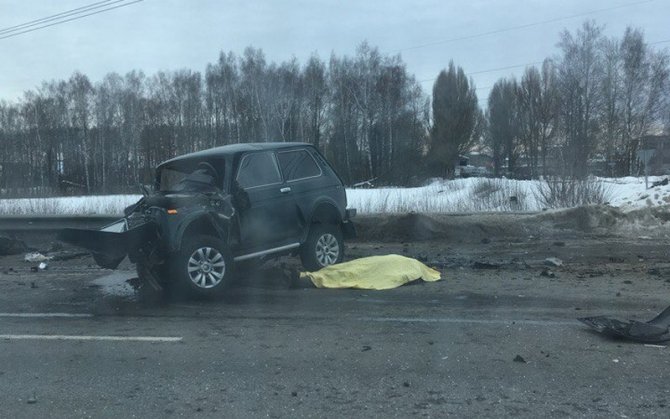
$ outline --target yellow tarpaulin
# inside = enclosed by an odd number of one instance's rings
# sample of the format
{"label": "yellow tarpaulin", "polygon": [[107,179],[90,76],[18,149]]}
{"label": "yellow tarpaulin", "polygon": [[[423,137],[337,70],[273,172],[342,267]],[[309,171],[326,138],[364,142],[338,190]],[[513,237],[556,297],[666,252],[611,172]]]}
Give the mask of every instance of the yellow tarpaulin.
{"label": "yellow tarpaulin", "polygon": [[441,279],[440,272],[430,268],[417,260],[398,255],[390,255],[366,257],[326,267],[316,272],[305,272],[300,276],[309,278],[317,288],[349,288],[379,290],[392,289],[418,279],[431,282]]}

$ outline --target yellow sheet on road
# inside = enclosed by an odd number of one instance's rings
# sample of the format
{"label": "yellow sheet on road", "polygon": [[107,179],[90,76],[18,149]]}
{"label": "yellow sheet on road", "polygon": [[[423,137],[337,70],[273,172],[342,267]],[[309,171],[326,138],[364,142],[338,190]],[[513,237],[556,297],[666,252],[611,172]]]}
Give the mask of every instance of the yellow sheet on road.
{"label": "yellow sheet on road", "polygon": [[431,282],[442,279],[439,272],[414,259],[398,255],[390,255],[366,257],[326,267],[316,272],[306,272],[301,274],[302,277],[308,277],[317,288],[348,288],[378,290],[392,289],[413,281],[420,279]]}

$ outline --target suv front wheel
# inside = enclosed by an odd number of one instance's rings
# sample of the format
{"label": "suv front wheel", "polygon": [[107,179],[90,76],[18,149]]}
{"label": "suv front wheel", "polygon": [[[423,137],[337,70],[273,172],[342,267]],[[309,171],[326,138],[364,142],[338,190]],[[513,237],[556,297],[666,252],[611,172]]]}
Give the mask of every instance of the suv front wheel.
{"label": "suv front wheel", "polygon": [[172,271],[177,288],[196,296],[209,297],[219,295],[231,282],[233,275],[233,263],[231,255],[225,243],[214,237],[206,235],[199,235],[187,239],[180,250],[172,261]]}
{"label": "suv front wheel", "polygon": [[316,271],[324,267],[334,264],[342,262],[344,255],[344,247],[341,229],[338,225],[326,224],[313,224],[310,229],[306,242],[301,246],[300,255],[303,266],[309,271]]}

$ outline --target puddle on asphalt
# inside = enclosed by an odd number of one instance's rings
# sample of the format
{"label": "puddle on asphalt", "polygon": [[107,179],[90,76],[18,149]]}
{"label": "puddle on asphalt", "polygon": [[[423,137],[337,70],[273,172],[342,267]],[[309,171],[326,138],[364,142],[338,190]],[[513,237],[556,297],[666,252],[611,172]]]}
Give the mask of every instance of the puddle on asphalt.
{"label": "puddle on asphalt", "polygon": [[111,296],[131,298],[136,298],[137,294],[135,289],[131,284],[129,280],[137,278],[137,274],[133,271],[115,271],[108,275],[96,279],[91,283],[101,288],[101,292],[106,295]]}

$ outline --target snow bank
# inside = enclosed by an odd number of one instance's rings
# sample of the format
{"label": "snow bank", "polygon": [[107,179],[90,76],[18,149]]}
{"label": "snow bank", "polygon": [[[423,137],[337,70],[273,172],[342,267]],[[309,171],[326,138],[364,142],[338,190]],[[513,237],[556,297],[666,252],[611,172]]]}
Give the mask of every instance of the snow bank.
{"label": "snow bank", "polygon": [[[359,213],[406,213],[410,212],[425,213],[541,211],[542,207],[536,196],[539,181],[524,181],[501,179],[468,178],[468,179],[445,180],[437,179],[422,187],[404,188],[347,189],[348,207],[357,209]],[[104,196],[16,199],[0,199],[0,215],[121,215],[124,208],[136,202],[140,195],[110,195]],[[670,185],[658,186],[646,190],[644,178],[627,177],[623,178],[600,178],[596,180],[605,184],[609,204],[625,211],[670,204]],[[664,177],[649,177],[649,185],[662,179]]]}

